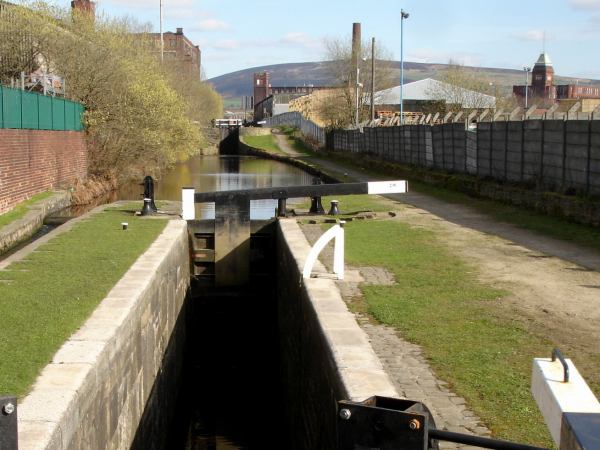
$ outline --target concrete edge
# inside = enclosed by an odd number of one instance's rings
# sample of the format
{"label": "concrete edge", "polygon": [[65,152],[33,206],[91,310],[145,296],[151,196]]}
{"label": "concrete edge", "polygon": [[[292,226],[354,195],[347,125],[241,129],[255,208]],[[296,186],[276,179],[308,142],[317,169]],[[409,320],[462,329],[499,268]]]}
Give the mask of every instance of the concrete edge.
{"label": "concrete edge", "polygon": [[[348,309],[333,279],[321,278],[301,279],[304,262],[311,247],[295,219],[282,219],[278,222],[283,235],[296,263],[297,275],[316,315],[321,331],[329,346],[342,382],[350,400],[361,401],[373,395],[392,397],[400,397],[379,359],[370,344],[367,334],[361,329],[354,316]],[[318,261],[314,271],[318,273],[326,273],[326,268]]]}
{"label": "concrete edge", "polygon": [[[25,450],[56,448],[68,448],[70,440],[85,417],[80,416],[84,409],[80,405],[90,401],[84,394],[105,382],[100,375],[109,363],[112,355],[120,346],[119,338],[128,334],[122,331],[136,326],[136,321],[132,320],[138,311],[138,302],[149,288],[153,279],[161,275],[159,270],[165,258],[165,252],[179,240],[184,240],[187,246],[187,222],[179,220],[171,220],[160,235],[136,261],[111,290],[84,324],[64,343],[38,377],[31,391],[18,406],[19,448]],[[176,279],[178,285],[186,275],[177,270]],[[97,415],[103,411],[95,411]]]}
{"label": "concrete edge", "polygon": [[44,219],[47,215],[67,207],[71,205],[71,194],[67,191],[57,191],[50,197],[35,203],[28,208],[29,210],[25,216],[10,223],[0,229],[0,255],[1,255],[20,243],[26,240],[42,227]]}

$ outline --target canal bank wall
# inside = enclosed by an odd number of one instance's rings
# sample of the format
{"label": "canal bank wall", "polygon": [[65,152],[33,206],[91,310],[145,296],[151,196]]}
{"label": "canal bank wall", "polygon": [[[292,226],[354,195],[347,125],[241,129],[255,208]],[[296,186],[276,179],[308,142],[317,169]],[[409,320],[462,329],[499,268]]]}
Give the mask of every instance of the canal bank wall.
{"label": "canal bank wall", "polygon": [[0,229],[0,255],[1,255],[20,243],[25,241],[32,236],[42,227],[45,217],[71,205],[71,194],[67,191],[54,192],[51,197],[40,201],[29,207],[29,211],[21,218],[14,221]]}
{"label": "canal bank wall", "polygon": [[174,413],[177,389],[181,377],[190,281],[187,225],[185,221],[171,220],[158,238],[135,263],[108,294],[84,325],[62,346],[42,372],[31,391],[19,405],[19,450],[94,449],[98,448],[123,449],[135,448],[151,449],[166,448],[165,430]]}
{"label": "canal bank wall", "polygon": [[289,437],[294,449],[331,449],[337,447],[337,401],[346,399],[361,401],[373,395],[399,397],[397,392],[370,344],[367,335],[359,326],[343,300],[334,279],[327,277],[325,267],[318,261],[313,272],[320,274],[318,278],[302,279],[302,269],[311,247],[295,219],[283,219],[278,221],[277,242],[277,290],[282,382],[284,389],[284,404],[288,407],[285,411]]}

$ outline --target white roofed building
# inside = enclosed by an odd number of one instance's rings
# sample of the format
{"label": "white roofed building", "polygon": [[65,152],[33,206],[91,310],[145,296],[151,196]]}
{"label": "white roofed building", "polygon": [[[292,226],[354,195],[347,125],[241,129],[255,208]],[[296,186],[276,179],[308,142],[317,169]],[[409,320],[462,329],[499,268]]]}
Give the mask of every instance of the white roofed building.
{"label": "white roofed building", "polygon": [[[423,111],[429,107],[442,102],[446,105],[460,105],[460,107],[465,109],[488,108],[494,108],[496,104],[496,98],[493,96],[470,90],[443,82],[430,78],[404,84],[403,97],[404,111]],[[376,92],[374,96],[375,100],[376,110],[399,110],[400,98],[400,86],[396,86],[392,88]]]}

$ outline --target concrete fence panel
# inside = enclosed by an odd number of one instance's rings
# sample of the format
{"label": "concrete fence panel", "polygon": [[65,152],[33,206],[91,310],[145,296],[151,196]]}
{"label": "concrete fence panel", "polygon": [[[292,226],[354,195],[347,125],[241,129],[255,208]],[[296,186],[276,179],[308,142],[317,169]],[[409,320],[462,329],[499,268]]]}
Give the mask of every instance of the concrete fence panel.
{"label": "concrete fence panel", "polygon": [[522,172],[523,166],[523,122],[519,121],[512,121],[507,123],[506,161],[505,168],[505,178],[510,181],[522,181],[523,176]]}

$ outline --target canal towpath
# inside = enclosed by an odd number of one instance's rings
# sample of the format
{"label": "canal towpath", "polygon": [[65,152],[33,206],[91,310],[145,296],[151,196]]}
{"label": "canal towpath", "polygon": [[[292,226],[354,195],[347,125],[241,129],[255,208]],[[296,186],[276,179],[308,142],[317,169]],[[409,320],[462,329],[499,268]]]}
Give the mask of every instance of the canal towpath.
{"label": "canal towpath", "polygon": [[[498,220],[466,204],[452,203],[415,191],[405,194],[388,196],[401,204],[399,219],[412,226],[430,229],[440,235],[450,250],[475,268],[479,279],[485,283],[502,288],[511,293],[502,302],[503,308],[533,329],[543,330],[552,342],[559,333],[562,341],[579,357],[576,362],[586,376],[598,372],[592,360],[599,358],[600,331],[596,327],[600,314],[598,306],[598,290],[600,286],[600,251],[546,235]],[[358,320],[371,339],[372,344],[399,391],[410,398],[421,399],[432,406],[436,419],[442,426],[459,431],[469,430],[478,434],[487,434],[488,430],[479,423],[477,417],[465,407],[464,399],[455,396],[430,368],[419,347],[401,339],[395,330],[359,316]],[[281,150],[345,181],[374,181],[390,178],[343,162],[314,154],[301,154],[293,148],[286,135],[277,132],[273,134]],[[343,198],[339,205],[343,209]],[[304,228],[309,237],[311,232]]]}

